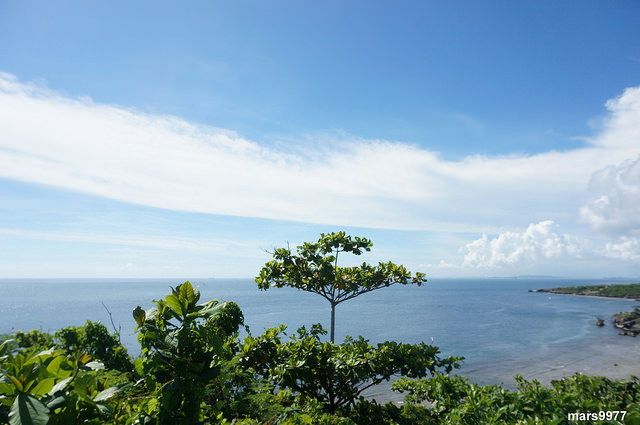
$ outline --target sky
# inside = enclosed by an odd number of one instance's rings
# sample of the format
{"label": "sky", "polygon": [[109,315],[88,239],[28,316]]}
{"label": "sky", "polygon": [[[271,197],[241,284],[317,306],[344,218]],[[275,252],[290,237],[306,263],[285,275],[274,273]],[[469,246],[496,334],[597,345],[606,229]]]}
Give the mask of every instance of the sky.
{"label": "sky", "polygon": [[317,240],[321,233],[341,231],[373,240],[373,250],[360,258],[345,258],[345,263],[393,261],[432,277],[476,277],[537,275],[575,277],[640,277],[640,29],[640,3],[634,0],[501,1],[218,1],[60,2],[0,0],[0,278],[74,277],[153,278],[255,277],[275,248]]}

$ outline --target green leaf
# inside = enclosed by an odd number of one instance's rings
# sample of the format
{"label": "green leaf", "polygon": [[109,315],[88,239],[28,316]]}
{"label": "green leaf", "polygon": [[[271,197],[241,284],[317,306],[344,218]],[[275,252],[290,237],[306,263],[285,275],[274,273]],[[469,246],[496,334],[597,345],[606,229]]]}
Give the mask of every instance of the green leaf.
{"label": "green leaf", "polygon": [[106,389],[97,394],[93,399],[96,402],[98,402],[106,400],[112,397],[116,394],[120,392],[119,388],[115,386]]}
{"label": "green leaf", "polygon": [[46,404],[50,411],[53,410],[57,409],[63,406],[66,402],[67,401],[65,396],[60,396],[51,400]]}
{"label": "green leaf", "polygon": [[15,377],[11,375],[4,373],[4,374],[14,385],[16,389],[20,392],[21,392],[24,390],[22,382]]}
{"label": "green leaf", "polygon": [[96,361],[92,361],[85,364],[84,367],[90,370],[101,370],[105,368],[104,364],[100,362]]}
{"label": "green leaf", "polygon": [[137,326],[141,326],[145,321],[146,317],[146,314],[144,310],[139,306],[138,306],[134,309],[133,313],[133,317],[135,320],[137,324]]}
{"label": "green leaf", "polygon": [[53,386],[49,393],[51,395],[55,394],[55,393],[64,389],[73,378],[71,377],[67,377]]}
{"label": "green leaf", "polygon": [[197,307],[195,312],[190,314],[190,316],[195,318],[198,317],[209,318],[219,313],[225,307],[226,303],[219,300],[213,300],[208,302]]}
{"label": "green leaf", "polygon": [[40,401],[31,395],[25,394],[19,394],[10,409],[9,415],[8,416],[10,425],[46,425],[49,420],[49,408]]}
{"label": "green leaf", "polygon": [[7,348],[8,346],[8,344],[13,341],[15,340],[11,339],[7,339],[1,344],[0,345],[0,354],[2,354],[6,346]]}
{"label": "green leaf", "polygon": [[183,311],[182,306],[178,297],[177,296],[172,294],[173,295],[168,295],[164,301],[166,305],[170,308],[177,314],[180,316],[184,315]]}
{"label": "green leaf", "polygon": [[27,363],[30,363],[34,361],[40,357],[43,357],[50,356],[54,353],[54,349],[52,347],[51,349],[45,350],[40,352],[31,358]]}
{"label": "green leaf", "polygon": [[0,394],[13,395],[15,392],[15,387],[6,382],[0,382]]}
{"label": "green leaf", "polygon": [[31,389],[30,393],[37,396],[42,395],[49,393],[54,386],[55,382],[55,378],[46,378],[39,382],[35,387]]}
{"label": "green leaf", "polygon": [[84,365],[90,361],[92,357],[85,351],[79,356],[77,360],[77,364],[80,366]]}
{"label": "green leaf", "polygon": [[12,398],[10,398],[4,395],[0,395],[0,404],[5,406],[10,407],[12,404]]}
{"label": "green leaf", "polygon": [[53,359],[47,366],[47,372],[51,373],[54,377],[61,378],[65,378],[71,375],[74,369],[72,365],[67,358],[61,355]]}
{"label": "green leaf", "polygon": [[179,291],[179,298],[187,301],[188,304],[192,304],[195,298],[194,290],[190,282],[188,280],[178,287]]}
{"label": "green leaf", "polygon": [[177,349],[179,342],[179,330],[175,330],[168,332],[167,335],[166,334],[164,341],[167,346],[175,350]]}

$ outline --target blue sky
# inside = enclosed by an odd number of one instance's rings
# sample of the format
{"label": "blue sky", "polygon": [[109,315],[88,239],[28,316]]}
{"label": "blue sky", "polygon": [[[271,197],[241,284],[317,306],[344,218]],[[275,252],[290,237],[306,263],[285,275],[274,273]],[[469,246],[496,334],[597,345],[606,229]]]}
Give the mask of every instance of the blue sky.
{"label": "blue sky", "polygon": [[324,1],[146,2],[0,2],[0,277],[252,277],[269,258],[268,249],[315,239],[323,232],[342,230],[374,240],[374,249],[367,261],[392,260],[432,276],[508,276],[524,274],[640,277],[640,30],[640,3],[624,1],[433,2]]}

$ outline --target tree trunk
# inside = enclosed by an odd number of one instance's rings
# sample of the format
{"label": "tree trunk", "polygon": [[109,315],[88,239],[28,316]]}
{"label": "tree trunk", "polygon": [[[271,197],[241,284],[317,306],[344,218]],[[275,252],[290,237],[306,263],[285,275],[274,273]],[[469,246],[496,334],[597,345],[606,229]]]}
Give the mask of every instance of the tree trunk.
{"label": "tree trunk", "polygon": [[334,344],[335,326],[335,310],[336,304],[333,302],[331,302],[331,316],[330,335],[330,342]]}

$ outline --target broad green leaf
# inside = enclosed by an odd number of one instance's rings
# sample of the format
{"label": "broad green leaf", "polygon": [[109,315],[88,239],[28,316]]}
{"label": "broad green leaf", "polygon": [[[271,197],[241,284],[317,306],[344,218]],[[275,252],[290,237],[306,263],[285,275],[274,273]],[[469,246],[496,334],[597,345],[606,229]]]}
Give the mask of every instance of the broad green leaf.
{"label": "broad green leaf", "polygon": [[64,378],[70,376],[74,369],[73,366],[66,357],[61,355],[53,359],[47,366],[47,371],[56,377],[60,378]]}
{"label": "broad green leaf", "polygon": [[112,397],[116,394],[120,392],[119,388],[115,386],[106,389],[97,394],[93,399],[96,402],[98,402],[106,400]]}
{"label": "broad green leaf", "polygon": [[188,305],[192,303],[194,299],[194,291],[192,286],[190,282],[186,281],[181,285],[179,287],[179,298],[187,301]]}
{"label": "broad green leaf", "polygon": [[101,370],[105,368],[104,364],[100,362],[96,361],[92,361],[85,364],[84,367],[89,369],[92,370]]}
{"label": "broad green leaf", "polygon": [[219,300],[213,300],[198,306],[195,312],[189,316],[196,317],[202,317],[207,318],[215,315],[221,311],[225,307],[226,303]]}
{"label": "broad green leaf", "polygon": [[47,407],[51,410],[54,410],[63,406],[66,402],[67,401],[65,396],[60,396],[51,400],[47,403]]}
{"label": "broad green leaf", "polygon": [[30,393],[37,396],[46,394],[50,392],[54,386],[55,382],[55,378],[47,378],[42,380],[35,386],[35,387],[30,390]]}
{"label": "broad green leaf", "polygon": [[165,300],[165,304],[171,308],[174,312],[180,316],[184,315],[183,311],[182,306],[178,297],[172,294],[173,295],[168,295]]}
{"label": "broad green leaf", "polygon": [[173,349],[177,349],[179,342],[179,330],[174,330],[172,331],[167,333],[167,334],[164,340],[165,344]]}
{"label": "broad green leaf", "polygon": [[54,349],[52,348],[50,349],[41,351],[30,359],[28,363],[33,361],[40,357],[43,357],[50,356],[54,353]]}
{"label": "broad green leaf", "polygon": [[10,425],[46,425],[49,420],[49,410],[47,406],[31,395],[25,394],[19,394],[10,409],[9,415],[8,416]]}
{"label": "broad green leaf", "polygon": [[55,393],[64,389],[73,378],[71,377],[67,377],[53,386],[49,393],[51,395],[55,394]]}
{"label": "broad green leaf", "polygon": [[6,382],[0,382],[0,394],[11,395],[15,394],[15,387]]}

